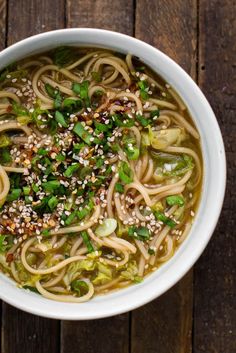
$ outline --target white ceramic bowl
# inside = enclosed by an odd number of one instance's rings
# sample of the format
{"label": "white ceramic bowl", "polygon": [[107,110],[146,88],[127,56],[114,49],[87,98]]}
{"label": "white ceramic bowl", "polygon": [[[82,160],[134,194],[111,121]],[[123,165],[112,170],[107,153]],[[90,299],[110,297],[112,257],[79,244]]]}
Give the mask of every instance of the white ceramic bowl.
{"label": "white ceramic bowl", "polygon": [[178,281],[193,265],[202,253],[211,237],[217,222],[221,209],[225,190],[226,174],[226,167],[224,147],[220,130],[213,112],[204,95],[194,82],[183,69],[167,56],[153,47],[141,41],[119,33],[96,29],[66,29],[49,32],[34,36],[19,42],[4,50],[0,54],[0,69],[11,63],[27,56],[39,53],[62,45],[100,47],[112,49],[122,53],[129,52],[137,56],[165,79],[180,95],[187,106],[195,122],[200,133],[204,160],[204,176],[201,203],[195,219],[195,222],[187,238],[171,259],[155,272],[147,277],[141,284],[131,286],[113,293],[96,297],[90,301],[82,304],[66,303],[57,302],[46,299],[39,295],[17,288],[14,282],[10,280],[4,275],[0,275],[0,297],[5,301],[14,306],[31,313],[51,318],[77,320],[92,319],[106,317],[122,313],[136,308],[160,296]]}

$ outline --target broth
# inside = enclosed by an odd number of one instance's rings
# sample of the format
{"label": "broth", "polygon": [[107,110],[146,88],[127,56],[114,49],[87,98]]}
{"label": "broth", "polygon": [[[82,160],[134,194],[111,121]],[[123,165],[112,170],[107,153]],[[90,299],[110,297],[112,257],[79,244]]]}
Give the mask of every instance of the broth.
{"label": "broth", "polygon": [[88,300],[96,294],[104,293],[142,281],[144,277],[170,259],[189,233],[197,210],[202,184],[202,158],[199,134],[186,107],[176,92],[160,77],[137,58],[101,49],[61,47],[53,51],[25,59],[4,69],[0,75],[0,269],[16,281],[20,287],[37,292],[49,299],[80,303]]}

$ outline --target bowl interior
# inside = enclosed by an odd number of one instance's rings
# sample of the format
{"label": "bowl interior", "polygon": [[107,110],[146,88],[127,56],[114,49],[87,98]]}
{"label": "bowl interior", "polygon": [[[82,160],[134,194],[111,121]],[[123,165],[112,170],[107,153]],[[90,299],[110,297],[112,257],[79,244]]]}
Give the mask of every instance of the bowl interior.
{"label": "bowl interior", "polygon": [[16,287],[15,283],[4,275],[0,274],[0,297],[7,302],[23,310],[46,317],[75,320],[90,319],[105,317],[125,312],[142,305],[159,296],[172,286],[187,272],[202,253],[210,238],[217,222],[222,205],[225,188],[225,178],[226,172],[224,147],[220,131],[214,114],[205,97],[190,77],[172,60],[160,51],[141,41],[125,35],[109,31],[93,29],[69,29],[50,32],[38,35],[19,42],[0,53],[0,69],[12,62],[17,61],[25,57],[49,50],[61,45],[99,47],[115,50],[122,53],[129,52],[137,56],[170,84],[179,94],[185,103],[200,133],[203,156],[204,171],[202,197],[195,220],[189,235],[171,259],[150,275],[140,284],[131,286],[113,293],[96,297],[90,301],[82,304],[62,303],[51,301],[31,292],[27,292]]}

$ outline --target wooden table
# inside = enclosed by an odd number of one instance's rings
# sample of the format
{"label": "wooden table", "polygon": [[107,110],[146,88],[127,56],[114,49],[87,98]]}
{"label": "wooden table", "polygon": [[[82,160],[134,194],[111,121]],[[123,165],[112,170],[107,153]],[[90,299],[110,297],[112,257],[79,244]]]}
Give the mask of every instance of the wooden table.
{"label": "wooden table", "polygon": [[0,47],[2,48],[30,35],[54,29],[69,27],[96,27],[119,31],[141,39],[157,47],[174,59],[187,71],[203,90],[212,105],[223,133],[228,160],[228,185],[223,211],[218,225],[210,244],[194,268],[173,288],[161,297],[138,310],[111,318],[86,322],[73,322],[44,319],[20,311],[2,302],[2,332],[1,339],[2,353],[76,353],[155,353],[203,353],[236,353],[235,247],[235,231],[236,185],[235,181],[236,157],[236,102],[235,98],[236,88],[235,80],[236,76],[236,0],[70,0],[0,0]]}

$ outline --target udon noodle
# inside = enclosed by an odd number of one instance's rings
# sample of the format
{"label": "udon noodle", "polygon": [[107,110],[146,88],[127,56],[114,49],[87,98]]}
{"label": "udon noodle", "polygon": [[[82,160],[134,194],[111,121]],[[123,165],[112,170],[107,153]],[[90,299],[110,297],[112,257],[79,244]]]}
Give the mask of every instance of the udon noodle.
{"label": "udon noodle", "polygon": [[187,108],[175,91],[136,57],[127,56],[100,49],[84,49],[61,47],[52,52],[25,59],[4,69],[0,74],[0,269],[17,282],[19,287],[36,292],[49,299],[77,303],[89,300],[96,294],[104,293],[142,281],[145,276],[170,259],[188,234],[194,218],[201,189],[202,163],[199,134],[190,117]]}

